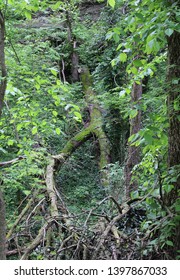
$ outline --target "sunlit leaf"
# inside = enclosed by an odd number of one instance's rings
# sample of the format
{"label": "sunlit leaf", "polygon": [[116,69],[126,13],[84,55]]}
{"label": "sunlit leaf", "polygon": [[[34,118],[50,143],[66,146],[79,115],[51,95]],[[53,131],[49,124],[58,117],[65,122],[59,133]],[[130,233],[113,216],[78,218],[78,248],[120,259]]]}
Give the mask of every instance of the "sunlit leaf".
{"label": "sunlit leaf", "polygon": [[56,128],[55,130],[57,135],[60,135],[61,131],[60,128]]}
{"label": "sunlit leaf", "polygon": [[108,0],[109,5],[113,8],[115,7],[115,0]]}
{"label": "sunlit leaf", "polygon": [[119,60],[122,62],[126,62],[127,58],[127,54],[125,53],[121,53],[119,56]]}
{"label": "sunlit leaf", "polygon": [[37,132],[38,131],[36,126],[35,125],[32,129],[32,133],[34,136]]}
{"label": "sunlit leaf", "polygon": [[138,113],[138,110],[137,109],[133,109],[131,110],[129,115],[131,119],[136,117]]}

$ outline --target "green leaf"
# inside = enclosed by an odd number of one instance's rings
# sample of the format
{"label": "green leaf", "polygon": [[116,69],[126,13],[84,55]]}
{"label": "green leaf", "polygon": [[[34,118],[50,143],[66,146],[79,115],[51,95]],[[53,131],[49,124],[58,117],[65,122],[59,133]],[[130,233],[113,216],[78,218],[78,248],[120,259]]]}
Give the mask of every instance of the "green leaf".
{"label": "green leaf", "polygon": [[167,240],[166,243],[168,246],[174,246],[173,242],[169,240]]}
{"label": "green leaf", "polygon": [[113,36],[114,41],[117,43],[120,41],[120,36],[118,34],[114,33]]}
{"label": "green leaf", "polygon": [[144,21],[144,17],[143,14],[139,13],[137,13],[135,14],[137,18],[138,18],[142,21]]}
{"label": "green leaf", "polygon": [[76,120],[81,122],[82,118],[81,114],[79,112],[75,111],[74,113],[75,117]]}
{"label": "green leaf", "polygon": [[57,111],[53,110],[52,113],[55,117],[58,115]]}
{"label": "green leaf", "polygon": [[115,7],[115,0],[108,0],[109,5],[113,8]]}
{"label": "green leaf", "polygon": [[125,53],[121,53],[119,56],[119,60],[122,62],[126,62],[127,58],[127,54]]}
{"label": "green leaf", "polygon": [[137,109],[133,109],[131,110],[129,115],[131,119],[136,117],[138,113],[138,110]]}
{"label": "green leaf", "polygon": [[108,32],[106,35],[105,39],[108,40],[110,40],[112,37],[114,33],[112,32]]}
{"label": "green leaf", "polygon": [[38,91],[40,89],[40,85],[36,83],[35,86],[35,87]]}
{"label": "green leaf", "polygon": [[26,18],[30,20],[31,20],[32,17],[30,12],[26,10],[24,13]]}
{"label": "green leaf", "polygon": [[142,61],[138,59],[137,59],[133,61],[134,66],[137,67],[141,67],[142,65]]}
{"label": "green leaf", "polygon": [[57,135],[60,135],[61,131],[60,128],[56,128],[55,130]]}
{"label": "green leaf", "polygon": [[128,142],[133,142],[139,138],[139,133],[137,133],[132,135],[131,135],[128,140]]}
{"label": "green leaf", "polygon": [[37,127],[35,125],[32,129],[32,135],[35,135],[37,132]]}
{"label": "green leaf", "polygon": [[52,5],[51,8],[55,10],[57,10],[59,8],[61,8],[59,7],[63,4],[61,3],[63,2],[59,1],[57,3]]}
{"label": "green leaf", "polygon": [[119,95],[120,97],[125,96],[126,92],[125,90],[121,90],[119,93]]}
{"label": "green leaf", "polygon": [[121,45],[120,43],[116,49],[117,51],[121,49],[122,45],[122,42]]}
{"label": "green leaf", "polygon": [[9,139],[7,144],[9,145],[7,146],[12,146],[14,144],[14,140]]}
{"label": "green leaf", "polygon": [[22,127],[22,123],[21,125],[20,123],[16,125],[18,126],[16,127],[17,131],[20,131]]}
{"label": "green leaf", "polygon": [[130,193],[130,195],[131,199],[135,199],[139,197],[139,192],[137,190]]}
{"label": "green leaf", "polygon": [[169,28],[165,30],[165,34],[170,37],[173,33],[174,31],[175,30]]}
{"label": "green leaf", "polygon": [[50,68],[51,73],[55,76],[57,76],[58,72],[56,69],[52,68]]}
{"label": "green leaf", "polygon": [[175,100],[174,103],[174,109],[175,111],[179,111],[180,107],[180,105],[178,100]]}
{"label": "green leaf", "polygon": [[156,39],[155,37],[154,39],[150,40],[146,45],[146,50],[147,54],[150,54],[154,52],[155,53],[156,53],[160,50],[160,46],[157,40]]}
{"label": "green leaf", "polygon": [[167,184],[169,185],[164,185],[163,188],[167,194],[168,193],[174,188],[174,185],[171,185]]}
{"label": "green leaf", "polygon": [[27,190],[23,190],[23,192],[27,197],[30,193],[31,195],[31,191]]}
{"label": "green leaf", "polygon": [[172,84],[178,85],[179,84],[179,80],[177,79],[173,79],[172,82]]}
{"label": "green leaf", "polygon": [[114,67],[116,64],[116,60],[114,58],[111,62],[111,66]]}
{"label": "green leaf", "polygon": [[26,150],[24,150],[24,154],[28,157],[30,156],[30,152]]}
{"label": "green leaf", "polygon": [[145,132],[144,135],[145,140],[150,146],[152,144],[153,140],[152,134],[149,132]]}
{"label": "green leaf", "polygon": [[138,71],[136,67],[132,67],[131,70],[131,71],[135,76],[138,72]]}
{"label": "green leaf", "polygon": [[178,212],[180,211],[180,205],[175,205],[175,209],[177,213]]}

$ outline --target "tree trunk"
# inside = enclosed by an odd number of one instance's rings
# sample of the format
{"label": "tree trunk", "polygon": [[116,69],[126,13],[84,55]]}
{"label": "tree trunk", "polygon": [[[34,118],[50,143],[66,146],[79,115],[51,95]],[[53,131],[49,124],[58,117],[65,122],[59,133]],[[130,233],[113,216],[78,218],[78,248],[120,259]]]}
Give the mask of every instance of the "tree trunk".
{"label": "tree trunk", "polygon": [[75,36],[73,34],[72,24],[72,20],[70,14],[70,13],[67,9],[66,14],[66,19],[68,31],[68,38],[69,44],[70,44],[72,49],[71,56],[71,78],[73,83],[79,81],[79,74],[78,70],[79,64],[79,56],[77,52],[77,44]]}
{"label": "tree trunk", "polygon": [[[0,69],[1,73],[0,82],[0,116],[1,116],[3,104],[4,97],[6,89],[7,80],[6,79],[6,75],[5,56],[4,49],[5,43],[4,45],[5,35],[5,21],[2,13],[0,10]],[[5,210],[5,204],[3,199],[3,195],[0,189],[0,258],[1,260],[6,259],[6,249],[5,251],[6,245],[6,237],[5,239],[6,229]]]}
{"label": "tree trunk", "polygon": [[6,231],[5,214],[5,206],[2,193],[0,189],[0,260],[2,260],[6,259]]}
{"label": "tree trunk", "polygon": [[61,167],[62,165],[75,150],[91,137],[95,135],[99,143],[100,155],[99,163],[99,167],[101,172],[101,182],[103,187],[108,187],[108,172],[106,168],[110,160],[110,151],[109,142],[107,137],[103,129],[103,120],[101,110],[98,104],[97,97],[96,99],[95,93],[92,88],[92,79],[88,69],[84,68],[81,73],[81,76],[84,93],[88,108],[90,116],[90,120],[88,126],[86,127],[69,140],[59,154],[51,157],[57,162],[53,163],[53,169],[54,171]]}
{"label": "tree trunk", "polygon": [[[168,168],[176,168],[180,163],[180,122],[178,118],[180,116],[179,105],[179,89],[180,67],[180,32],[174,31],[172,35],[168,39],[168,59],[169,57],[168,66],[168,71],[167,76],[169,93],[168,98],[168,107],[169,119],[168,146]],[[166,196],[166,201],[169,206],[173,204],[179,196],[180,186],[180,178],[179,176],[174,184],[174,189]],[[180,227],[177,223],[175,234],[173,240],[175,250],[180,250]]]}
{"label": "tree trunk", "polygon": [[72,80],[73,84],[74,82],[78,82],[79,80],[79,74],[78,70],[79,64],[79,58],[76,48],[77,50],[77,43],[75,40],[73,43],[73,48],[72,52],[71,61],[72,65],[71,66],[71,72]]}
{"label": "tree trunk", "polygon": [[[168,155],[168,166],[173,167],[180,164],[180,122],[178,118],[180,114],[179,105],[179,89],[180,67],[180,32],[174,31],[172,35],[168,39],[168,59],[169,57],[168,66],[168,71],[167,75],[169,95],[168,96],[168,101],[169,123],[169,131],[168,136],[169,140]],[[180,177],[175,184],[175,188],[171,194],[171,199],[173,200],[177,198],[177,193],[180,188]]]}
{"label": "tree trunk", "polygon": [[1,116],[3,104],[7,81],[6,76],[5,56],[5,52],[4,51],[5,45],[4,40],[5,42],[5,23],[3,15],[1,11],[0,12],[0,69],[1,73],[0,82],[0,116]]}
{"label": "tree trunk", "polygon": [[[126,194],[126,198],[129,199],[130,195],[131,192],[138,189],[138,187],[137,182],[132,180],[132,171],[133,167],[139,163],[140,159],[140,151],[139,147],[129,145],[128,148],[126,165],[125,166],[125,178]],[[133,108],[135,104],[135,108],[139,104],[142,94],[142,83],[140,84],[136,84],[138,83],[134,82],[131,94],[131,102],[132,108]],[[138,108],[138,112],[137,114],[134,118],[130,119],[130,137],[134,134],[138,133],[141,127],[141,112]]]}
{"label": "tree trunk", "polygon": [[92,78],[88,69],[86,67],[81,70],[81,78],[83,86],[85,97],[90,114],[90,119],[91,119],[90,123],[92,126],[92,132],[97,138],[99,143],[100,155],[99,166],[101,173],[101,183],[104,188],[107,189],[109,185],[108,173],[107,166],[110,162],[110,146],[109,141],[104,131],[103,126],[103,119],[102,114],[97,98],[93,89],[92,90],[93,85]]}

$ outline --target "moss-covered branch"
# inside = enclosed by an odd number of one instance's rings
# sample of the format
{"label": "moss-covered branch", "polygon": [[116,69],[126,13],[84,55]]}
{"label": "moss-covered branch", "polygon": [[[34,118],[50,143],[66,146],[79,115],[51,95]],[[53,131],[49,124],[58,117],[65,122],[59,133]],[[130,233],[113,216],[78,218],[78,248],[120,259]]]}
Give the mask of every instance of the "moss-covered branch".
{"label": "moss-covered branch", "polygon": [[93,83],[92,78],[88,69],[87,68],[83,68],[81,72],[81,78],[86,101],[89,108],[91,121],[90,120],[90,124],[92,127],[92,132],[96,137],[99,143],[100,155],[99,163],[99,167],[101,171],[101,182],[104,187],[108,187],[109,182],[106,167],[110,161],[110,148],[109,141],[103,129],[103,119],[101,109],[98,103],[98,102],[95,91],[93,89]]}
{"label": "moss-covered branch", "polygon": [[98,101],[95,93],[92,88],[93,84],[92,82],[92,78],[88,69],[84,68],[81,72],[81,77],[83,88],[85,98],[90,114],[90,121],[89,126],[85,128],[69,140],[59,154],[52,157],[50,161],[48,168],[47,166],[46,181],[47,187],[51,186],[51,190],[54,183],[53,174],[55,170],[59,169],[62,165],[74,151],[86,141],[93,135],[95,135],[99,143],[100,155],[99,163],[99,167],[101,171],[101,180],[103,187],[107,187],[108,183],[108,179],[106,167],[110,161],[110,153],[109,142],[107,137],[103,129],[103,120],[101,110],[98,104]]}

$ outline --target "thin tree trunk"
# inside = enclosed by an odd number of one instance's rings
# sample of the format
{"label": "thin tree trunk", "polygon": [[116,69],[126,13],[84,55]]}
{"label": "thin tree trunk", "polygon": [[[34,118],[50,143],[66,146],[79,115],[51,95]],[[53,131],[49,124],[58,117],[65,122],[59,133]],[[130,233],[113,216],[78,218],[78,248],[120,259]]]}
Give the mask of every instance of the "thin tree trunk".
{"label": "thin tree trunk", "polygon": [[5,204],[3,198],[3,196],[1,190],[0,191],[0,260],[2,260],[6,259],[6,230],[5,213]]}
{"label": "thin tree trunk", "polygon": [[66,14],[66,19],[68,30],[68,40],[72,50],[71,55],[71,75],[72,81],[73,83],[79,81],[79,74],[78,70],[79,62],[79,56],[77,52],[77,44],[75,36],[73,34],[72,24],[72,20],[70,14],[70,13],[67,9]]}
{"label": "thin tree trunk", "polygon": [[77,52],[77,43],[75,40],[73,43],[73,47],[71,59],[71,64],[72,62],[71,68],[72,82],[78,82],[79,80],[79,74],[78,70],[79,64],[79,56]]}
{"label": "thin tree trunk", "polygon": [[[140,159],[140,151],[139,147],[129,145],[128,148],[126,165],[125,166],[125,180],[126,192],[126,196],[127,200],[130,196],[130,193],[133,191],[138,189],[138,186],[136,181],[132,179],[132,171],[133,167],[139,163]],[[142,94],[142,83],[138,84],[134,82],[131,94],[131,102],[132,108],[139,105]],[[138,133],[141,127],[141,112],[138,108],[138,112],[137,114],[134,118],[130,119],[130,137],[134,134]]]}
{"label": "thin tree trunk", "polygon": [[0,69],[1,73],[0,90],[0,116],[1,116],[3,104],[7,81],[6,77],[7,73],[6,75],[5,55],[4,49],[5,47],[5,21],[2,13],[0,10]]}
{"label": "thin tree trunk", "polygon": [[[174,31],[172,35],[168,39],[168,58],[169,56],[167,77],[168,83],[168,89],[169,93],[168,98],[169,125],[169,129],[168,136],[169,140],[168,155],[168,167],[172,167],[180,164],[180,123],[179,119],[180,114],[179,105],[179,89],[180,67],[180,32]],[[174,195],[171,194],[173,200],[177,198],[177,192],[180,188],[180,177],[179,180],[176,182],[174,192],[173,190]]]}
{"label": "thin tree trunk", "polygon": [[[6,79],[6,75],[5,56],[4,49],[5,43],[4,45],[5,35],[5,21],[2,13],[0,10],[0,69],[1,73],[0,82],[0,116],[1,116],[3,104],[4,97],[6,89],[7,80]],[[3,195],[0,189],[0,258],[1,260],[6,259],[6,229],[5,210],[5,204],[3,199]]]}

